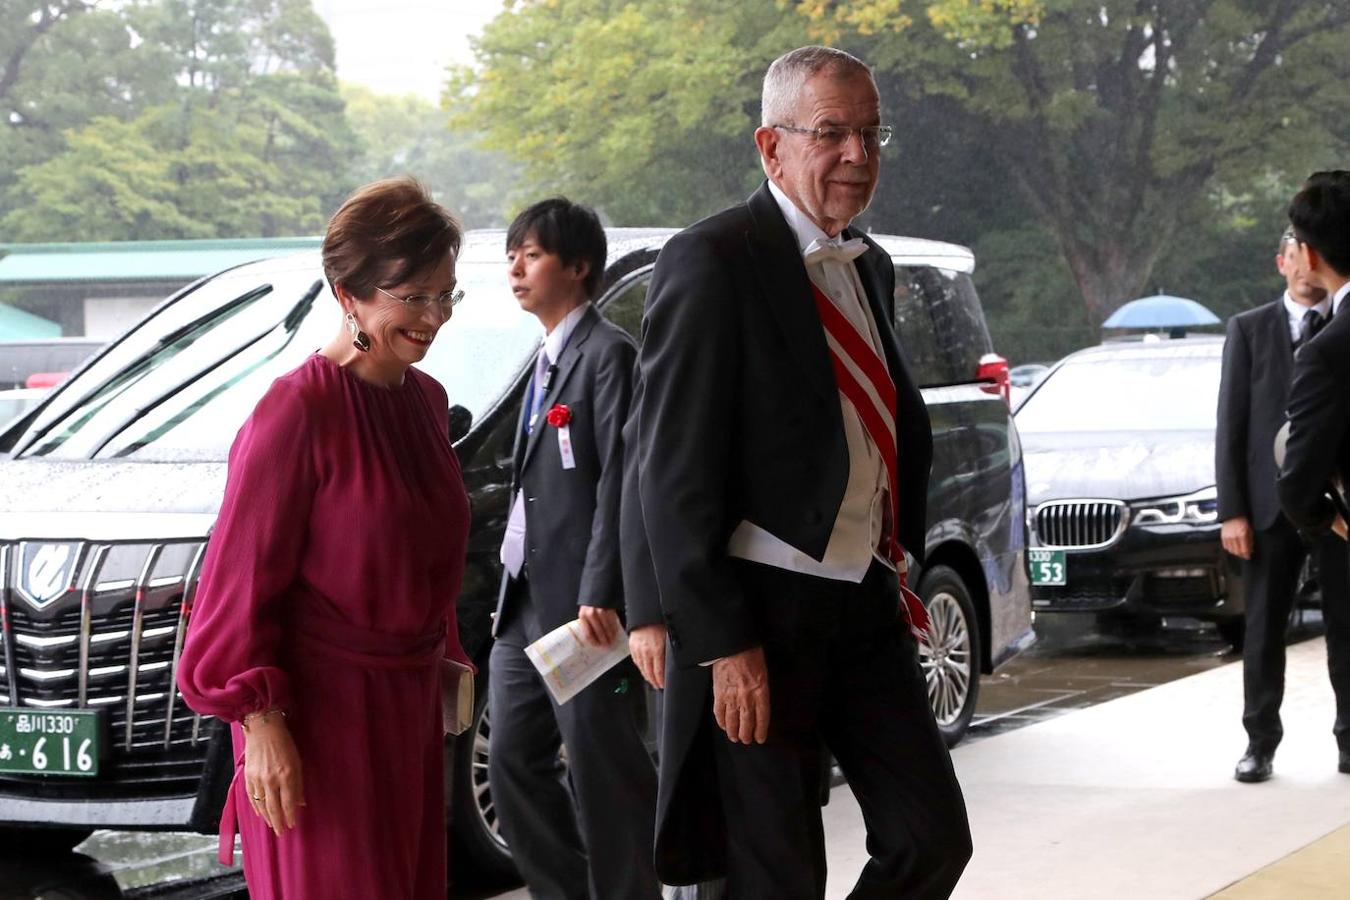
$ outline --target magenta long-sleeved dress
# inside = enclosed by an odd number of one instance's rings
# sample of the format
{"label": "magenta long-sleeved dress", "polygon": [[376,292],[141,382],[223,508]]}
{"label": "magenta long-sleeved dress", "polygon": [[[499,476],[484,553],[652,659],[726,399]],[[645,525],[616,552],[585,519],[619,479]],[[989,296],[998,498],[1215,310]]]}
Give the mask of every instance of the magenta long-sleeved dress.
{"label": "magenta long-sleeved dress", "polygon": [[[454,604],[462,580],[470,511],[456,456],[448,439],[446,393],[431,377],[410,368],[401,387],[386,389],[366,383],[317,353],[271,386],[241,430],[231,450],[226,490],[192,611],[177,682],[192,709],[232,723],[236,772],[221,825],[222,853],[231,852],[236,824],[242,840],[245,875],[253,900],[276,898],[444,898],[447,884],[439,671],[442,657],[466,661],[457,633]],[[246,713],[273,707],[284,708],[300,756],[305,800],[296,828],[276,837],[251,807],[242,775],[243,743],[239,721]]]}

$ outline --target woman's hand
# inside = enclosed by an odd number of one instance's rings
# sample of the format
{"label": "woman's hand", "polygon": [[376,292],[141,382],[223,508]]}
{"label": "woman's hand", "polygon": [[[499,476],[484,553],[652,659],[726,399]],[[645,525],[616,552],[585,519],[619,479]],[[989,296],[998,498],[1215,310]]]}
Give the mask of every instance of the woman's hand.
{"label": "woman's hand", "polygon": [[305,805],[300,758],[284,717],[279,710],[245,716],[245,738],[244,783],[254,810],[279,837],[284,830],[296,827],[298,808]]}

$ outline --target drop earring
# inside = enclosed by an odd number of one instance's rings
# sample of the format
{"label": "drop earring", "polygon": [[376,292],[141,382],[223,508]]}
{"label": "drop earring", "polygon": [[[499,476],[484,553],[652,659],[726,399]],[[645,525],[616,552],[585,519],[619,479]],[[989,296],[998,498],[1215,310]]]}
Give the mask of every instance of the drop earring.
{"label": "drop earring", "polygon": [[345,323],[348,331],[352,338],[352,343],[355,348],[362,352],[368,352],[371,347],[371,342],[367,334],[359,328],[353,313],[348,312],[345,317]]}

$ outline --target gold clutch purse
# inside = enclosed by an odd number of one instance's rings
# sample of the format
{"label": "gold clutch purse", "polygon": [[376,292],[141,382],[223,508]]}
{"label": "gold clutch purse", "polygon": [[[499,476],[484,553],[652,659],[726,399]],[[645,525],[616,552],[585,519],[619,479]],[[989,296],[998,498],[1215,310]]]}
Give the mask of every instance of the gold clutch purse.
{"label": "gold clutch purse", "polygon": [[445,735],[459,735],[466,731],[472,723],[475,702],[473,670],[466,665],[453,660],[443,659],[441,666],[441,693],[443,724]]}

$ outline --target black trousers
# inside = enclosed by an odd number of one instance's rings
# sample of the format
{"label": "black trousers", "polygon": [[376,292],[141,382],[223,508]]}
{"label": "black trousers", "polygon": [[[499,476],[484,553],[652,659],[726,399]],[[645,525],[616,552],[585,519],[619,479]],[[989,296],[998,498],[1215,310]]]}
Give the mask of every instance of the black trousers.
{"label": "black trousers", "polygon": [[833,753],[859,803],[866,824],[869,858],[851,894],[852,898],[944,898],[950,895],[971,855],[971,839],[963,797],[946,748],[932,715],[915,641],[898,615],[898,589],[895,575],[876,563],[861,584],[831,581],[747,563],[745,583],[757,609],[768,668],[771,704],[769,738],[765,745],[736,745],[713,724],[717,772],[728,828],[728,895],[733,898],[822,898],[825,892],[826,858],[820,807],[821,746]]}
{"label": "black trousers", "polygon": [[[656,778],[655,766],[641,738],[640,723],[645,719],[643,681],[630,660],[621,663],[565,704],[557,706],[523,648],[528,636],[520,626],[507,628],[492,649],[489,666],[490,731],[489,736],[489,783],[503,833],[532,897],[549,900],[659,900],[660,888],[653,861]],[[559,763],[559,745],[566,745],[566,771]],[[528,591],[527,582],[511,585],[515,591]],[[513,598],[528,603],[527,595]]]}
{"label": "black trousers", "polygon": [[1243,654],[1244,672],[1244,724],[1252,748],[1273,753],[1284,735],[1279,713],[1283,698],[1286,662],[1286,631],[1299,572],[1306,554],[1312,551],[1316,558],[1326,632],[1328,667],[1337,710],[1333,731],[1341,750],[1350,751],[1350,553],[1345,542],[1331,534],[1315,539],[1309,549],[1294,527],[1282,519],[1272,529],[1256,532],[1252,559],[1244,562],[1246,589],[1246,634]]}

